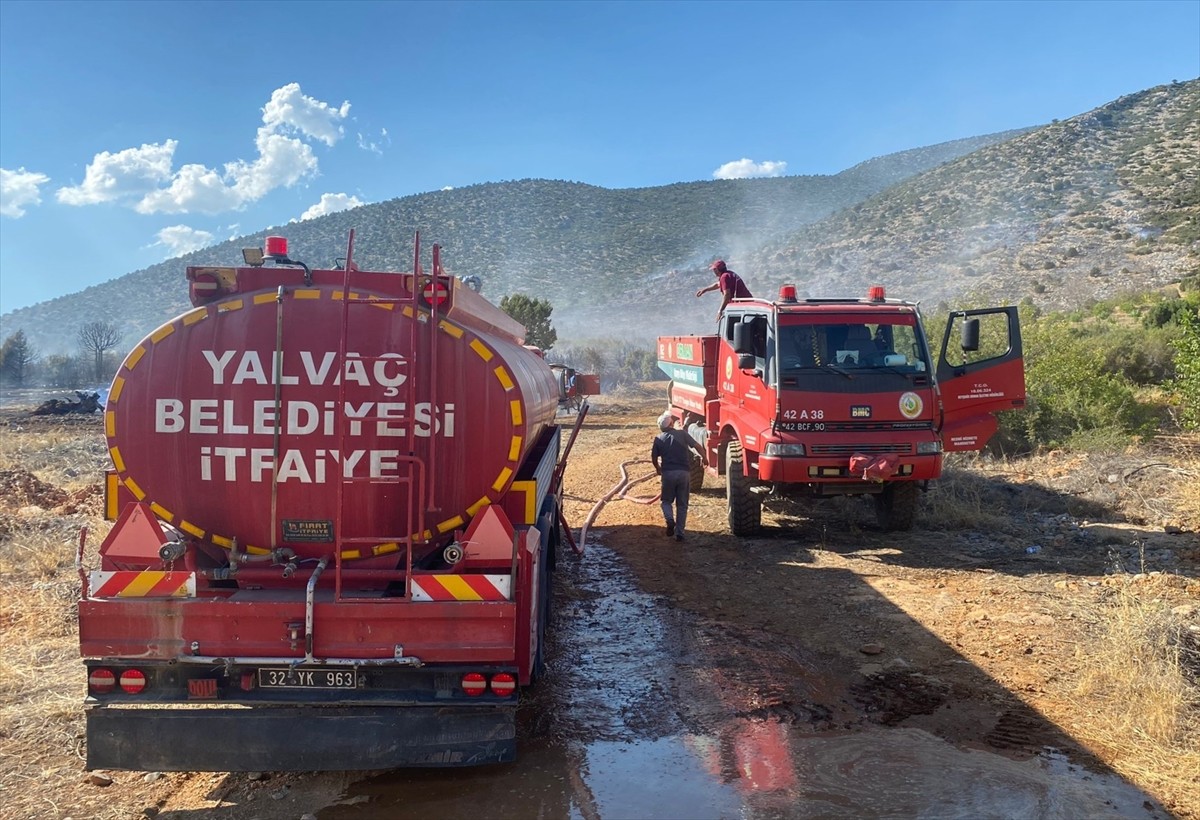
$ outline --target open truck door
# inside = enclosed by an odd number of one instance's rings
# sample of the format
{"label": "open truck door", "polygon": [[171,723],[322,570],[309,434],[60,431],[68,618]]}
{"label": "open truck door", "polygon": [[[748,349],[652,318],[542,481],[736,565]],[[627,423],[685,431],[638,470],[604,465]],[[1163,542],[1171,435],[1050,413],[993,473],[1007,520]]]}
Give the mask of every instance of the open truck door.
{"label": "open truck door", "polygon": [[953,311],[949,317],[941,345],[936,374],[942,403],[941,431],[944,452],[981,450],[998,428],[997,412],[1024,407],[1026,395],[1023,354],[1017,306]]}

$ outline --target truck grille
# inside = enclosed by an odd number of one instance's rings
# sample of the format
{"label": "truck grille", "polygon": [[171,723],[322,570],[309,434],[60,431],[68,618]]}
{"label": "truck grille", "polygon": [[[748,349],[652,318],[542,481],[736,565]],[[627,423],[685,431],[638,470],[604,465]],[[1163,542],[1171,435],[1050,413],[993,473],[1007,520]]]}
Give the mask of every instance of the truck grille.
{"label": "truck grille", "polygon": [[932,429],[932,421],[926,420],[922,421],[863,421],[826,422],[825,427],[826,432],[876,432],[898,430],[910,431],[915,430],[927,430]]}
{"label": "truck grille", "polygon": [[810,453],[815,456],[848,456],[858,453],[866,455],[873,454],[909,454],[913,451],[911,443],[898,442],[894,443],[832,444],[814,444],[809,447]]}

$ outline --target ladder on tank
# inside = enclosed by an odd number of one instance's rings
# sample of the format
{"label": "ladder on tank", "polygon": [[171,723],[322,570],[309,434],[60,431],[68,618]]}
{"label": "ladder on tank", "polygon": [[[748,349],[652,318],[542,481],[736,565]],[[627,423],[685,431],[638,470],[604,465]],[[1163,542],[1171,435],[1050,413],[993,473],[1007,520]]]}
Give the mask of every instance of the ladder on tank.
{"label": "ladder on tank", "polygon": [[[399,274],[408,280],[401,296],[364,296],[352,290],[353,274],[358,271],[353,262],[354,233],[351,229],[342,288],[342,318],[338,360],[342,369],[337,413],[339,450],[343,455],[339,462],[335,519],[335,601],[394,601],[397,597],[343,595],[344,581],[347,576],[375,581],[404,581],[403,599],[412,600],[413,544],[427,540],[425,520],[428,499],[434,497],[434,474],[416,453],[415,406],[418,393],[418,373],[428,373],[428,399],[431,405],[431,430],[427,451],[430,461],[436,464],[437,436],[433,434],[435,422],[434,408],[438,407],[436,367],[439,298],[423,299],[426,287],[436,296],[441,276],[440,247],[433,245],[433,275],[425,277],[420,268],[420,236],[416,234],[412,274]],[[350,417],[346,412],[348,348],[352,310],[401,310],[409,319],[401,352],[403,357],[406,376],[399,390],[405,406],[402,416],[367,415]],[[353,424],[361,434],[367,424],[381,423],[402,429],[409,454],[396,457],[397,475],[391,478],[347,477],[344,463]],[[354,490],[378,488],[381,484],[396,487],[398,498],[388,499],[388,508],[401,510],[408,532],[344,536],[354,511],[350,507],[359,496]],[[350,551],[363,558],[403,551],[403,569],[346,570],[344,553]],[[422,330],[428,330],[428,361],[417,367],[417,354]],[[364,366],[374,367],[377,362],[394,362],[392,355],[359,356]],[[379,513],[380,499],[372,496],[370,506]],[[428,320],[421,317],[424,302],[428,302]]]}

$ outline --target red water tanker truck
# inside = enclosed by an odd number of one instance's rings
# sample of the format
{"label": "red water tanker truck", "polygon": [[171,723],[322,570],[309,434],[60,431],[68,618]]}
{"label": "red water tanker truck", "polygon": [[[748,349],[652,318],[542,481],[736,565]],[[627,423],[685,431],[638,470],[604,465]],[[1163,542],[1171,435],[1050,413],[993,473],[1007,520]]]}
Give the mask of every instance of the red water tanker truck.
{"label": "red water tanker truck", "polygon": [[315,270],[288,257],[285,239],[268,237],[265,249],[245,250],[243,267],[189,267],[186,275],[194,308],[154,330],[129,353],[111,385],[103,420],[113,467],[107,478],[106,513],[115,523],[100,547],[98,569],[81,570],[80,642],[87,669],[87,767],[139,770],[332,770],[491,763],[514,759],[517,692],[541,674],[550,578],[560,537],[562,476],[569,447],[555,421],[559,386],[539,351],[523,346],[524,328],[442,269],[436,245],[430,273],[422,272],[418,240],[412,273],[371,272],[356,267],[352,232],[346,256],[331,269]]}
{"label": "red water tanker truck", "polygon": [[1011,306],[951,312],[935,363],[916,303],[887,298],[882,286],[871,287],[866,298],[797,298],[794,285],[783,285],[777,299],[734,299],[721,317],[717,335],[659,337],[658,365],[672,380],[667,394],[670,410],[706,453],[694,466],[692,486],[698,490],[706,474],[725,477],[729,528],[737,536],[759,531],[763,500],[772,497],[825,498],[861,494],[873,498],[879,525],[886,530],[907,530],[913,526],[920,491],[941,475],[943,452],[983,449],[998,427],[996,412],[1022,407],[1025,401],[1024,365],[1017,309]]}

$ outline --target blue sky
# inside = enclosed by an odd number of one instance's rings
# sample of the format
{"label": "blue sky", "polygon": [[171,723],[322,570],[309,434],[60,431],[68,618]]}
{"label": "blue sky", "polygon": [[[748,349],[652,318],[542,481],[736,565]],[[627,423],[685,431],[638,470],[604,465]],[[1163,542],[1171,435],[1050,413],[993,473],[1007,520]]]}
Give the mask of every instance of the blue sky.
{"label": "blue sky", "polygon": [[[534,178],[563,179],[612,188],[644,187],[733,176],[833,174],[876,155],[1068,118],[1132,92],[1200,74],[1200,0],[1120,2],[320,2],[75,2],[0,0],[0,313],[77,291],[211,243],[353,205],[484,182]],[[438,225],[421,228],[436,241]]]}

